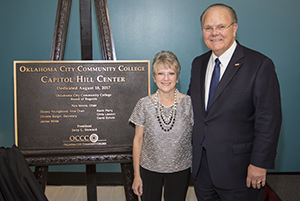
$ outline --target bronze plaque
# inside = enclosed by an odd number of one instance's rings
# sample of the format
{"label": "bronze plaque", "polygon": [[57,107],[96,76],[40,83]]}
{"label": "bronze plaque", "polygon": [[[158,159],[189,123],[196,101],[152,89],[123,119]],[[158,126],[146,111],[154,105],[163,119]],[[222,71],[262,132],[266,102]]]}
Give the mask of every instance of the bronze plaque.
{"label": "bronze plaque", "polygon": [[14,61],[15,125],[15,143],[21,149],[47,149],[78,148],[98,146],[109,147],[132,146],[132,142],[134,134],[134,128],[127,122],[135,105],[139,99],[150,94],[150,61]]}

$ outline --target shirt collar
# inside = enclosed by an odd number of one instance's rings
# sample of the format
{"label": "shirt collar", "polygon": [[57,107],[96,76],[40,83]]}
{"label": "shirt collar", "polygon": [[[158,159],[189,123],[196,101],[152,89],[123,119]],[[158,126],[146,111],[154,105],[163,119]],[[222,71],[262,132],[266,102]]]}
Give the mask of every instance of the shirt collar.
{"label": "shirt collar", "polygon": [[220,57],[217,57],[213,52],[212,54],[212,58],[214,62],[216,58],[219,58],[220,61],[222,66],[227,67],[228,64],[236,48],[237,44],[237,43],[235,40],[234,42],[229,49],[224,52]]}

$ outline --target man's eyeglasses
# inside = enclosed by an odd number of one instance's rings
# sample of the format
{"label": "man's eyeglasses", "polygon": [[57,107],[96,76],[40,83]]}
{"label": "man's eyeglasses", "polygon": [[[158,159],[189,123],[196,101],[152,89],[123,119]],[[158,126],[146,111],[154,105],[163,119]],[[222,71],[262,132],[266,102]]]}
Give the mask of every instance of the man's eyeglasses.
{"label": "man's eyeglasses", "polygon": [[203,30],[204,31],[208,33],[210,33],[215,29],[218,33],[222,32],[226,29],[233,25],[234,24],[236,23],[234,22],[233,21],[230,25],[226,26],[222,25],[218,25],[218,26],[214,28],[210,26],[206,26],[202,28]]}

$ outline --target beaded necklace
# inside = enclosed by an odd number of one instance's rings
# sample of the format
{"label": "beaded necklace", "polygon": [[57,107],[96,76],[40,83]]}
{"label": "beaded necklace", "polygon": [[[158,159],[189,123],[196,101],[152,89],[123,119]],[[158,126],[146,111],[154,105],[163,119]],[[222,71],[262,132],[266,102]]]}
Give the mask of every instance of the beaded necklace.
{"label": "beaded necklace", "polygon": [[158,89],[155,96],[155,105],[157,117],[157,119],[162,130],[167,132],[171,130],[173,127],[175,122],[176,112],[176,108],[178,104],[179,96],[179,92],[176,88],[175,93],[174,103],[170,106],[171,110],[169,115],[167,118],[164,112],[164,107],[161,103],[159,98],[159,94]]}

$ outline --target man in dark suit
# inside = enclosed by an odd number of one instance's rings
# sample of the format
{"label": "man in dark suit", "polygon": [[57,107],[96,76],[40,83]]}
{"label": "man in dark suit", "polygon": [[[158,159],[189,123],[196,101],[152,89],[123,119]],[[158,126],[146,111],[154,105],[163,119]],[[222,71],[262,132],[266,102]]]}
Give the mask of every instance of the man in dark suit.
{"label": "man in dark suit", "polygon": [[260,53],[249,49],[239,44],[235,39],[238,26],[236,14],[232,8],[223,4],[214,4],[207,8],[201,16],[201,22],[204,42],[211,51],[195,58],[192,64],[191,77],[188,93],[192,99],[195,122],[193,129],[193,164],[192,168],[196,195],[199,200],[253,201],[263,199],[266,180],[266,169],[274,168],[274,162],[282,118],[279,86],[273,61]]}

